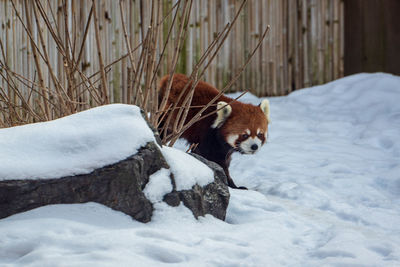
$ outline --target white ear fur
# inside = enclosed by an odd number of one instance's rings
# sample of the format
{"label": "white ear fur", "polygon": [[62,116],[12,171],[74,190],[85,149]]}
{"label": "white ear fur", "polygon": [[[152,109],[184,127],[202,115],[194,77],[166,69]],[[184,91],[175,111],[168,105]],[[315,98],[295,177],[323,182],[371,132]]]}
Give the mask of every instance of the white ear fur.
{"label": "white ear fur", "polygon": [[217,117],[213,124],[210,126],[213,128],[217,128],[221,126],[230,115],[232,111],[232,107],[230,105],[223,101],[219,101],[217,105]]}
{"label": "white ear fur", "polygon": [[268,99],[264,99],[260,104],[260,107],[261,109],[264,113],[267,118],[269,124],[271,122],[270,115],[270,106],[269,101]]}

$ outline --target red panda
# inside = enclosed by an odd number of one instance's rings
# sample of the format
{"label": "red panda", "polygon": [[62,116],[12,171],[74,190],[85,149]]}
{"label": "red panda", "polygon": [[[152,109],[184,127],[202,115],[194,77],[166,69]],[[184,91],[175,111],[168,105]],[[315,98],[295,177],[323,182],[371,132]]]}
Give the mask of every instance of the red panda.
{"label": "red panda", "polygon": [[[248,189],[244,187],[237,187],[230,176],[229,171],[229,167],[232,153],[237,151],[243,154],[253,154],[259,150],[261,146],[265,143],[268,135],[268,124],[270,121],[270,110],[268,100],[264,100],[257,106],[240,102],[226,96],[221,95],[215,103],[218,104],[210,107],[203,112],[203,116],[211,112],[216,109],[220,109],[218,112],[203,119],[195,123],[183,133],[181,137],[185,139],[191,144],[198,144],[193,152],[200,155],[209,160],[217,163],[223,168],[228,180],[228,184],[231,188]],[[209,103],[220,92],[215,88],[206,82],[200,81],[197,85],[195,89],[190,108],[185,122],[189,121],[197,114],[201,107]],[[190,78],[182,74],[176,74],[174,75],[165,110],[172,107],[177,100],[181,92],[189,82],[188,91],[192,88]],[[169,76],[167,75],[161,79],[159,90],[159,98],[160,104],[165,93]],[[177,115],[177,110],[166,128],[170,130],[172,128]],[[164,120],[160,125],[159,130],[161,130],[166,122]],[[178,103],[178,107],[182,105],[182,103]],[[180,99],[184,99],[185,95]]]}

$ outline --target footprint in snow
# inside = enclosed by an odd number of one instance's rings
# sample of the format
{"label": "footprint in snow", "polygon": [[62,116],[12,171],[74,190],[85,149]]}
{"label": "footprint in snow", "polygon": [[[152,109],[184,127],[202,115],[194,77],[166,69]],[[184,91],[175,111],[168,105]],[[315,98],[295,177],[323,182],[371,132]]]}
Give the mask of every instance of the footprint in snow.
{"label": "footprint in snow", "polygon": [[331,257],[350,258],[355,258],[355,255],[351,253],[345,251],[337,250],[322,250],[312,253],[312,256],[321,259],[323,259]]}

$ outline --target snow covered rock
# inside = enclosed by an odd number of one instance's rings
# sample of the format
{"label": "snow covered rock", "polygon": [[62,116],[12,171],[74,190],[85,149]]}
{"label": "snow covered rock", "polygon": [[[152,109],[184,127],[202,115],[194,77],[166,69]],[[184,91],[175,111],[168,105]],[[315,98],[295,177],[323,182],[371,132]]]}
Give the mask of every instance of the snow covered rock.
{"label": "snow covered rock", "polygon": [[219,165],[204,158],[196,154],[190,154],[211,168],[214,172],[214,181],[203,186],[197,184],[190,189],[177,191],[175,190],[165,195],[164,200],[167,203],[172,206],[178,206],[181,201],[192,211],[195,217],[202,216],[206,214],[211,214],[215,217],[220,219],[225,220],[226,212],[229,202],[230,194],[227,185],[227,178],[224,171]]}
{"label": "snow covered rock", "polygon": [[[181,201],[192,211],[195,217],[211,214],[220,219],[224,220],[229,200],[229,194],[224,173],[212,164],[205,161],[206,165],[184,152],[169,147],[161,147],[154,132],[143,118],[139,108],[134,106],[117,104],[99,107],[49,122],[39,123],[0,130],[0,214],[0,218],[46,205],[74,203],[97,202],[127,214],[138,221],[147,222],[151,220],[154,204],[164,201],[173,206],[178,206]],[[206,167],[211,164],[212,169]]]}
{"label": "snow covered rock", "polygon": [[44,179],[8,180],[0,181],[0,219],[10,215],[46,205],[55,204],[97,202],[125,213],[139,221],[146,222],[150,221],[153,209],[152,204],[145,196],[142,189],[148,181],[150,175],[162,167],[168,167],[159,150],[154,143],[148,143],[145,147],[140,149],[138,153],[126,159],[114,164],[99,168],[88,174],[76,175],[53,179]]}

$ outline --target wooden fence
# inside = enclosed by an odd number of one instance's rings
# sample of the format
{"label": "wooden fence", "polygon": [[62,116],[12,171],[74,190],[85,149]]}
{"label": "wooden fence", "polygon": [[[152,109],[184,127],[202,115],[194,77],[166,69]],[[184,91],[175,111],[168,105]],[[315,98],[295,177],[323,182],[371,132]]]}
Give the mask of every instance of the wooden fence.
{"label": "wooden fence", "polygon": [[[265,25],[271,25],[269,36],[252,60],[239,81],[232,89],[240,91],[247,89],[258,96],[272,96],[285,95],[296,89],[307,87],[328,82],[343,76],[344,33],[343,0],[252,0],[246,5],[238,23],[233,30],[215,63],[207,74],[207,80],[221,88],[236,73],[243,63],[251,50],[256,44],[261,35]],[[198,55],[209,40],[211,35],[232,18],[241,1],[198,1],[195,13],[193,24],[199,27],[190,29],[188,55]],[[187,66],[192,65],[192,57],[187,57]],[[199,44],[196,40],[201,40]]]}
{"label": "wooden fence", "polygon": [[[250,0],[245,6],[237,22],[218,55],[207,70],[204,79],[221,89],[241,67],[256,44],[267,25],[271,25],[270,33],[238,81],[231,89],[241,91],[245,89],[259,96],[273,96],[284,95],[296,89],[327,82],[343,76],[343,0]],[[38,40],[38,30],[42,31],[45,43],[46,50],[58,80],[67,87],[66,74],[63,70],[64,58],[57,51],[57,45],[40,19],[37,26],[31,7],[25,8],[31,0],[0,0],[0,39],[4,45],[0,55],[12,71],[31,81],[37,81],[37,74],[29,38],[13,7],[13,3],[21,18],[27,26],[27,11],[31,13],[29,23],[33,30],[33,39]],[[234,0],[195,0],[192,7],[187,36],[178,64],[178,72],[189,73],[197,61],[216,35],[233,17],[242,1]],[[64,42],[69,43],[71,53],[79,53],[92,2],[77,0],[51,0],[40,2],[51,19],[50,23],[58,25],[64,30],[58,33],[69,32],[73,38]],[[120,13],[119,1],[98,0],[96,12],[99,20],[100,38],[105,66],[127,54]],[[127,34],[134,47],[142,41],[148,20],[140,21],[142,11],[145,18],[150,18],[150,1],[123,1]],[[128,75],[129,59],[126,57],[113,66],[106,74],[111,102],[127,102],[126,98],[129,79]],[[94,26],[92,22],[88,28],[89,33],[82,51],[82,61],[79,69],[88,77],[99,70],[99,58],[97,52]],[[168,45],[160,76],[168,73],[173,54],[174,46],[172,42]],[[164,25],[159,33],[162,41],[168,31],[168,24],[173,20],[171,16],[164,21]],[[49,72],[43,67],[44,82],[49,89],[53,87]],[[165,14],[171,9],[175,1],[162,1],[162,10]],[[0,87],[7,90],[4,74],[0,79]],[[29,92],[29,84],[20,83],[20,90]],[[67,21],[60,14],[64,6],[68,12]],[[42,59],[40,64],[45,65]]]}
{"label": "wooden fence", "polygon": [[385,72],[400,75],[400,55],[399,51],[400,43],[400,22],[399,18],[400,8],[400,1],[396,0],[386,0],[382,1],[368,0],[346,0],[344,3],[346,25],[345,26],[345,47],[346,53],[344,63],[345,75],[349,75],[362,72]]}

